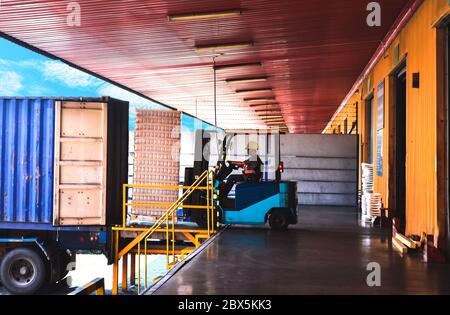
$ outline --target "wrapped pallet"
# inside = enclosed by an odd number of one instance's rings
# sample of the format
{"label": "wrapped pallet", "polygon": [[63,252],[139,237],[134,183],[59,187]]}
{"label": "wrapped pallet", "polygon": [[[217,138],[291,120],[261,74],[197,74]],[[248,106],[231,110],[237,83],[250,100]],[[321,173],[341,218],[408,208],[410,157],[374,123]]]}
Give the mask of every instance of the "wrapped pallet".
{"label": "wrapped pallet", "polygon": [[134,183],[140,185],[159,186],[152,188],[134,188],[132,198],[134,204],[145,204],[145,206],[137,206],[130,209],[132,218],[137,217],[149,222],[153,222],[160,218],[177,199],[179,191],[175,189],[164,188],[164,186],[177,186],[179,183],[179,171],[181,112],[166,110],[145,110],[139,109],[136,114],[135,148],[134,171]]}
{"label": "wrapped pallet", "polygon": [[362,220],[365,221],[372,221],[373,217],[371,211],[371,206],[372,202],[371,200],[373,192],[374,186],[374,169],[373,164],[361,163],[362,181],[362,194],[361,198]]}

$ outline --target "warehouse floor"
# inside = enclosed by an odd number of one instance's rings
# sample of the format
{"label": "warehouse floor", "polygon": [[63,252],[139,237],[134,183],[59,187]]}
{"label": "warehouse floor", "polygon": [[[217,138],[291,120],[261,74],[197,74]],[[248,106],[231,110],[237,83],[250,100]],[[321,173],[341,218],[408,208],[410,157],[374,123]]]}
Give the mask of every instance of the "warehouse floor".
{"label": "warehouse floor", "polygon": [[[265,228],[234,227],[221,234],[216,240],[154,292],[154,294],[325,294],[450,294],[450,268],[446,265],[426,265],[416,253],[403,257],[392,249],[388,229],[368,228],[359,225],[356,211],[351,208],[305,207],[300,210],[299,224],[284,232],[275,232]],[[378,262],[381,267],[381,287],[368,287],[366,280],[368,275],[367,266],[369,262]]]}

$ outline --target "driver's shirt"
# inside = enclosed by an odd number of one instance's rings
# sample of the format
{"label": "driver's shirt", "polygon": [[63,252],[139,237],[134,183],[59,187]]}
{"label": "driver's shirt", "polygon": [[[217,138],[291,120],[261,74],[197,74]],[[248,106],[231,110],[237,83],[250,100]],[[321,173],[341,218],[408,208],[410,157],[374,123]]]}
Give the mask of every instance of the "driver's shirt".
{"label": "driver's shirt", "polygon": [[246,181],[249,182],[258,182],[262,179],[262,174],[261,167],[263,164],[259,156],[257,155],[255,156],[250,156],[250,158],[244,161],[245,165],[244,170],[244,176],[246,177]]}

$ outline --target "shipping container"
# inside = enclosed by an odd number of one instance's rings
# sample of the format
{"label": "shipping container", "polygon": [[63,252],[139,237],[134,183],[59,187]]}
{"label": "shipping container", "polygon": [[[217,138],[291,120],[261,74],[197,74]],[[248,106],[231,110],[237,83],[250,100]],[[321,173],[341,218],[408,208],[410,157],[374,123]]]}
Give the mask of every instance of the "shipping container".
{"label": "shipping container", "polygon": [[[75,257],[67,252],[79,250],[102,250],[111,262],[111,227],[122,223],[122,187],[128,180],[128,103],[107,97],[97,98],[33,98],[1,97],[0,102],[0,251],[0,276],[4,285],[11,291],[17,293],[30,293],[41,287],[44,283],[41,277],[26,279],[26,275],[18,275],[10,281],[8,271],[15,264],[23,264],[24,254],[32,263],[26,266],[37,268],[33,273],[50,271],[45,281],[58,281],[66,272],[65,265]],[[39,256],[34,255],[32,251],[42,251],[49,267],[39,271]],[[22,279],[24,283],[18,283],[18,279]]]}
{"label": "shipping container", "polygon": [[53,212],[54,147],[55,113],[55,103],[54,99],[0,98],[0,154],[1,158],[0,169],[0,228],[14,228],[16,223],[26,223],[31,226],[46,225],[51,225]]}
{"label": "shipping container", "polygon": [[0,174],[0,193],[2,197],[0,205],[0,228],[52,229],[64,226],[71,226],[77,229],[81,226],[101,226],[121,223],[121,185],[127,181],[128,127],[128,103],[108,98],[94,99],[0,98],[0,151],[1,155]]}

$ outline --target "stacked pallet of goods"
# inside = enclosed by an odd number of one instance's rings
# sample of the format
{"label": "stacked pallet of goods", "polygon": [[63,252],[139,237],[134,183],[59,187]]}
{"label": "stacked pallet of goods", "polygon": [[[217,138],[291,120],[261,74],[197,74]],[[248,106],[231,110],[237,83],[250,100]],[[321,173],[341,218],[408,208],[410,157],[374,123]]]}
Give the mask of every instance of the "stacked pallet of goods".
{"label": "stacked pallet of goods", "polygon": [[[136,115],[135,149],[134,170],[134,183],[138,185],[163,186],[175,186],[179,185],[180,134],[181,118],[181,112],[165,110],[137,110]],[[160,187],[156,188],[134,188],[132,196],[133,204],[146,204],[146,206],[136,206],[131,208],[131,218],[152,222],[160,218],[178,198],[179,190]]]}
{"label": "stacked pallet of goods", "polygon": [[362,194],[361,198],[362,220],[364,221],[373,223],[376,218],[381,216],[381,211],[382,205],[381,194],[377,193],[374,193],[374,168],[373,164],[362,163]]}

